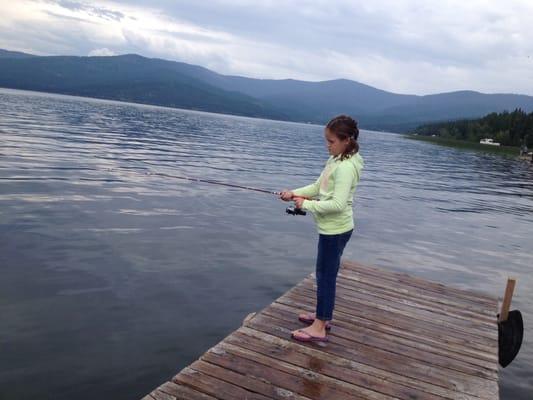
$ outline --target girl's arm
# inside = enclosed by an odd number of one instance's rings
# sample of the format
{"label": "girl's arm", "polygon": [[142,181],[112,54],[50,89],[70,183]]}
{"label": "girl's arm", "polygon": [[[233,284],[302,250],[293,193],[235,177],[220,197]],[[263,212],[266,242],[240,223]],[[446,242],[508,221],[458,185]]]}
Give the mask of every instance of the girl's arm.
{"label": "girl's arm", "polygon": [[[295,189],[292,191],[295,196],[308,197],[312,198],[318,196],[320,192],[320,182],[321,178],[324,173],[324,169],[320,175],[315,182],[309,185]],[[326,161],[326,166],[329,161],[331,158],[331,156],[327,163]]]}
{"label": "girl's arm", "polygon": [[320,183],[320,176],[315,182],[309,185],[296,189],[292,190],[292,191],[295,196],[310,197],[314,197],[319,195]]}
{"label": "girl's arm", "polygon": [[302,204],[302,210],[324,214],[340,212],[345,208],[350,198],[351,189],[354,179],[358,179],[357,173],[350,164],[341,164],[336,169],[334,173],[335,175],[335,183],[333,195],[331,199],[324,201],[304,200]]}

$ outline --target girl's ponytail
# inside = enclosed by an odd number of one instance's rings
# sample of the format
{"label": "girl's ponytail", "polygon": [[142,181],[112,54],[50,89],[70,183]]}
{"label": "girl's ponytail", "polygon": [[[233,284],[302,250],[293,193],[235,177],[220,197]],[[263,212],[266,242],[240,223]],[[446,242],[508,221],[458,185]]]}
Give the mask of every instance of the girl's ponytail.
{"label": "girl's ponytail", "polygon": [[350,117],[346,115],[339,115],[330,120],[326,126],[326,129],[335,134],[339,139],[343,140],[349,138],[349,143],[345,151],[341,154],[340,159],[343,160],[350,157],[355,154],[359,152],[359,145],[357,140],[359,135],[359,131],[357,121]]}

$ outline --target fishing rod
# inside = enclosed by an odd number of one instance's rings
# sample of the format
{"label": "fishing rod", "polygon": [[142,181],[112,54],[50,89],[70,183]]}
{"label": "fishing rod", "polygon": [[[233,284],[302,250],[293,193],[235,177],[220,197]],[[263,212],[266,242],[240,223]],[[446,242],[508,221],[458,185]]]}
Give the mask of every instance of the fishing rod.
{"label": "fishing rod", "polygon": [[[269,194],[280,196],[282,192],[275,191],[271,191],[263,189],[252,187],[233,184],[218,181],[209,179],[205,179],[195,178],[183,176],[174,175],[163,173],[157,173],[147,172],[146,175],[154,175],[184,180],[195,182],[211,184],[229,187]],[[301,208],[297,208],[293,206],[286,207],[286,213],[290,215],[306,215],[306,211],[302,210]],[[293,196],[300,198],[309,199],[308,197],[300,196]]]}

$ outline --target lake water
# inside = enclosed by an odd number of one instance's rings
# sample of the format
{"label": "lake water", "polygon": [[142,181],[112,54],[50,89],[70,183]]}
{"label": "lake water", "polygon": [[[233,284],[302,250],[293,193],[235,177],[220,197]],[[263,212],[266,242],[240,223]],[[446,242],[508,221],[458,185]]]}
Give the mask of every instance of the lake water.
{"label": "lake water", "polygon": [[[313,271],[317,236],[311,217],[291,217],[284,214],[286,204],[271,195],[179,180],[165,175],[199,177],[274,190],[309,184],[320,172],[327,157],[320,126],[270,121],[63,96],[0,89],[0,399],[139,399],[240,326],[246,314],[263,308]],[[501,399],[533,399],[533,353],[530,336],[533,311],[533,166],[491,154],[462,151],[410,140],[396,134],[362,131],[360,143],[366,166],[354,203],[357,228],[345,252],[345,258],[412,274],[461,287],[503,296],[508,274],[518,279],[512,306],[521,310],[525,320],[525,340],[517,359],[500,374]]]}

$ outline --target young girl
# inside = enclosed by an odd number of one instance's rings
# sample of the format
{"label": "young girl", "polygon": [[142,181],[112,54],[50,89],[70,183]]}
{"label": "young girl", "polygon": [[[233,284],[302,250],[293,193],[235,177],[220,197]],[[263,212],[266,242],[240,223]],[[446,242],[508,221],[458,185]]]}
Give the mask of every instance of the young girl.
{"label": "young girl", "polygon": [[[315,314],[300,314],[298,319],[311,325],[304,329],[300,329],[292,332],[292,338],[299,341],[327,341],[326,329],[330,327],[335,300],[336,280],[342,253],[351,236],[354,227],[352,207],[352,199],[364,165],[363,160],[359,153],[359,146],[357,141],[359,132],[356,121],[347,115],[341,115],[332,119],[325,127],[324,134],[330,157],[317,181],[313,184],[290,191],[281,192],[281,199],[287,201],[293,200],[296,207],[311,212],[315,219],[319,235],[318,250],[316,266],[317,301]],[[316,196],[320,200],[307,200]]]}

